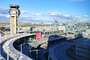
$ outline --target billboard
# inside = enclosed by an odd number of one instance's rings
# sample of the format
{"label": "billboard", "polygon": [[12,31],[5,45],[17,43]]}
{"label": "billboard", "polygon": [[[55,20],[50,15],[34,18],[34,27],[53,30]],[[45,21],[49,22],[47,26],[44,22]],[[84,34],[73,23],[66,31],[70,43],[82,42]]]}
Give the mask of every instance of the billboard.
{"label": "billboard", "polygon": [[40,32],[38,33],[36,33],[36,40],[37,40],[42,38],[42,33]]}

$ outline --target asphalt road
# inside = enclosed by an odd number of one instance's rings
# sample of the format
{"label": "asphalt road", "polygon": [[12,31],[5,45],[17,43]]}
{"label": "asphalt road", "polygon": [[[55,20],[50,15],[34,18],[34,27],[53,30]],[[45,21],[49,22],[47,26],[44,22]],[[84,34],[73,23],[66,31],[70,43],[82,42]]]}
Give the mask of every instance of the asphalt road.
{"label": "asphalt road", "polygon": [[[3,47],[4,42],[5,42],[13,38],[18,37],[16,36],[12,36],[14,37],[10,37],[4,40],[4,38],[3,36],[3,40],[1,44],[1,55],[7,60],[7,55],[4,51],[2,47]],[[10,56],[9,59],[9,60],[13,60]]]}
{"label": "asphalt road", "polygon": [[59,59],[57,60],[72,60],[66,55],[65,50],[71,45],[69,44],[65,44],[61,45],[55,48],[54,51],[55,56]]}

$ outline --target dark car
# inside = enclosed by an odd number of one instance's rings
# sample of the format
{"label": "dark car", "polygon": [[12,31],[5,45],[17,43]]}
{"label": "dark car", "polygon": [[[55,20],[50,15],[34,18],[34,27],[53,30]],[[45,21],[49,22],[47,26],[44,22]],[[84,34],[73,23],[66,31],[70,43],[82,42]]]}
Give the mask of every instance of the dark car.
{"label": "dark car", "polygon": [[0,33],[3,37],[4,33],[2,32],[0,32]]}

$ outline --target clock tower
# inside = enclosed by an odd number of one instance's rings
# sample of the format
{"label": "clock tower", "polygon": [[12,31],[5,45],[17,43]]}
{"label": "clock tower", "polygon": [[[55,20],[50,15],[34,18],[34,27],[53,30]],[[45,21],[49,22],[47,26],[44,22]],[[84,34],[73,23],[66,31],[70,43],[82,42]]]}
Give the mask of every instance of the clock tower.
{"label": "clock tower", "polygon": [[18,18],[20,14],[19,5],[12,4],[8,5],[10,6],[9,12],[10,16],[10,30],[11,34],[16,34],[20,31],[18,31],[18,27],[19,23],[18,22]]}

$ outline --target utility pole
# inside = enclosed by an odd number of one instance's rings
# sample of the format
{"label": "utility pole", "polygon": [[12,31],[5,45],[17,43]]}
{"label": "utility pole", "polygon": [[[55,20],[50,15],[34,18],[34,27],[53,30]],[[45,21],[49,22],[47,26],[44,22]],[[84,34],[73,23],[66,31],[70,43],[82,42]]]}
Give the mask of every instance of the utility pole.
{"label": "utility pole", "polygon": [[22,43],[21,45],[21,55],[19,60],[23,60],[22,51]]}
{"label": "utility pole", "polygon": [[1,54],[1,32],[0,34],[0,56]]}
{"label": "utility pole", "polygon": [[24,44],[25,42],[25,36],[24,38]]}
{"label": "utility pole", "polygon": [[23,60],[22,51],[22,43],[21,45],[21,55],[19,60]]}
{"label": "utility pole", "polygon": [[6,39],[6,30],[5,32],[5,41]]}
{"label": "utility pole", "polygon": [[7,47],[7,60],[9,60],[9,49],[8,51],[9,47]]}
{"label": "utility pole", "polygon": [[36,60],[38,60],[38,50],[36,50]]}
{"label": "utility pole", "polygon": [[50,60],[49,57],[48,55],[48,60]]}
{"label": "utility pole", "polygon": [[22,43],[21,45],[21,57],[22,55]]}
{"label": "utility pole", "polygon": [[[38,50],[36,48],[36,60],[38,60]],[[36,40],[36,47],[37,45],[37,41],[39,40]]]}

